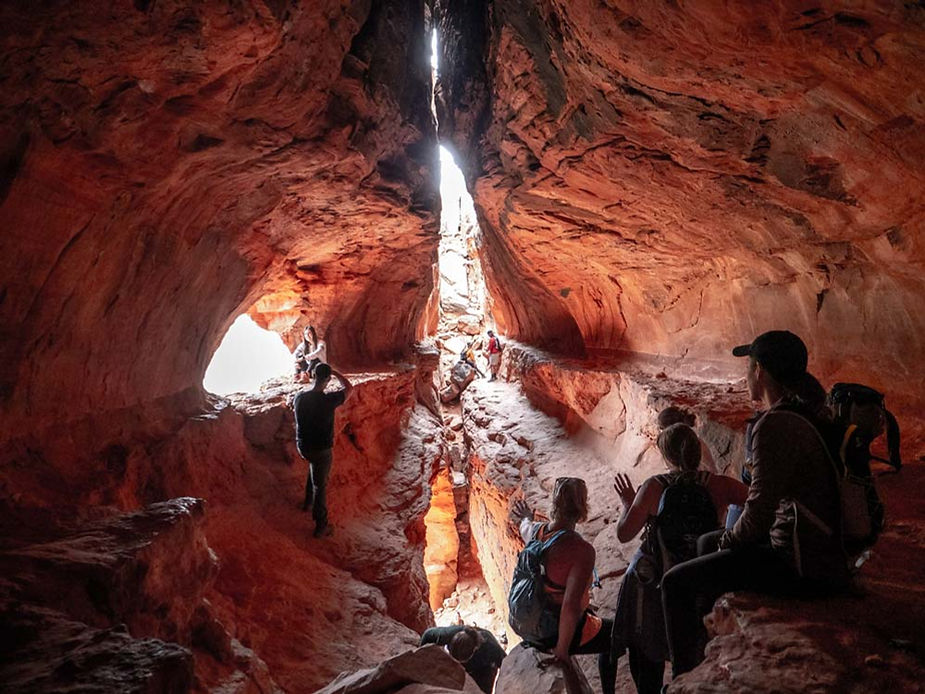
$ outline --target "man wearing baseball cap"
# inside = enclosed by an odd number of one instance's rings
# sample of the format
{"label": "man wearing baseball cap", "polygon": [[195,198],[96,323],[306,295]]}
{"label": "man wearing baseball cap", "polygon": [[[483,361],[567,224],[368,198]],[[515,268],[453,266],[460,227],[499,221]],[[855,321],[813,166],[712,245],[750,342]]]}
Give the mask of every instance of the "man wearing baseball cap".
{"label": "man wearing baseball cap", "polygon": [[[750,343],[733,348],[733,356],[747,357],[746,378],[749,396],[765,410],[752,428],[752,479],[743,513],[733,527],[720,537],[720,551],[677,565],[665,574],[662,581],[663,601],[674,676],[691,670],[702,661],[706,637],[702,622],[703,610],[711,611],[714,600],[727,591],[746,589],[777,593],[812,588],[833,591],[847,581],[847,559],[839,541],[840,503],[838,474],[825,438],[829,425],[821,418],[818,403],[819,382],[806,371],[808,358],[804,342],[792,332],[775,330],[761,334]],[[798,516],[800,528],[799,542],[794,542]]]}

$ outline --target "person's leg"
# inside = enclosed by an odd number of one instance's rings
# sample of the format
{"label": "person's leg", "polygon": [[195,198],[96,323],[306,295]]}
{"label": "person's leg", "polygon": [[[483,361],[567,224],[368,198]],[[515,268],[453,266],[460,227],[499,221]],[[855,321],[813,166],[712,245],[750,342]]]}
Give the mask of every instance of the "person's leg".
{"label": "person's leg", "polygon": [[332,449],[313,452],[310,460],[314,499],[312,515],[316,525],[315,531],[316,535],[328,526],[328,512],[326,502],[326,489],[332,463]]}
{"label": "person's leg", "polygon": [[703,615],[710,611],[716,599],[725,592],[748,588],[767,592],[784,586],[791,581],[791,574],[781,560],[769,549],[750,548],[733,551],[725,550],[706,555],[678,565],[669,570],[662,578],[662,597],[668,641],[672,659],[673,675],[677,676],[694,668],[703,660],[703,651],[707,638],[702,619]]}
{"label": "person's leg", "polygon": [[663,684],[665,661],[654,661],[647,659],[641,649],[631,643],[628,647],[628,654],[630,669],[638,694],[660,694]]}
{"label": "person's leg", "polygon": [[302,512],[307,511],[312,507],[314,499],[312,475],[312,467],[309,463],[305,488],[305,493],[303,502],[301,506]]}
{"label": "person's leg", "polygon": [[569,653],[574,654],[598,654],[598,665],[603,694],[614,694],[616,674],[616,659],[612,656],[611,641],[611,635],[613,628],[613,621],[609,619],[602,619],[602,626],[596,635],[584,644],[580,644],[581,634],[583,630],[586,616],[583,616],[576,630],[576,637],[570,646]]}
{"label": "person's leg", "polygon": [[309,463],[306,477],[305,492],[303,501],[300,507],[302,511],[306,511],[312,507],[313,499],[313,490],[311,464],[309,460],[310,452],[302,448],[300,443],[297,439],[297,449],[301,457]]}
{"label": "person's leg", "polygon": [[718,551],[720,538],[724,533],[726,529],[720,529],[702,535],[698,538],[696,548],[698,557]]}

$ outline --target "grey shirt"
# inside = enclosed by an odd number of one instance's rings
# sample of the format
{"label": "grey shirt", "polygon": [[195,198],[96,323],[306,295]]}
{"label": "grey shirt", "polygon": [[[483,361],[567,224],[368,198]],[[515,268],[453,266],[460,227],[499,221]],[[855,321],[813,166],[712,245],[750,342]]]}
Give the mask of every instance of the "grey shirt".
{"label": "grey shirt", "polygon": [[781,500],[787,498],[796,500],[833,528],[837,527],[840,517],[840,503],[837,474],[820,435],[809,420],[778,403],[760,418],[753,428],[752,437],[753,454],[752,479],[743,513],[733,527],[723,535],[719,546],[725,549],[754,544],[770,544],[770,528],[774,523]]}

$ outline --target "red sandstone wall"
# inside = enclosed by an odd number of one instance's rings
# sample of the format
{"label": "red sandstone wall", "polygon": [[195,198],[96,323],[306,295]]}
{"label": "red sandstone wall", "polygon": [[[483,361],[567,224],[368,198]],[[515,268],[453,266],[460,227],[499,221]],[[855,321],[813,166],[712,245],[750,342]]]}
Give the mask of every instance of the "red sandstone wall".
{"label": "red sandstone wall", "polygon": [[725,377],[738,372],[727,349],[766,329],[789,328],[807,339],[813,368],[825,381],[862,380],[887,390],[902,407],[921,409],[925,372],[918,358],[925,334],[925,277],[923,273],[925,214],[920,192],[925,182],[921,59],[925,42],[922,8],[910,3],[783,2],[734,4],[569,0],[476,0],[445,5],[440,101],[441,134],[454,142],[463,155],[484,232],[483,259],[499,328],[520,340],[568,353],[659,355],[671,372]]}
{"label": "red sandstone wall", "polygon": [[405,354],[425,328],[436,243],[436,146],[430,104],[423,1],[278,3],[258,1],[238,3],[124,2],[101,9],[97,3],[4,3],[0,11],[0,49],[4,74],[0,100],[0,278],[0,438],[103,410],[110,411],[198,387],[210,357],[233,318],[265,294],[299,296],[293,318],[303,314],[321,327],[340,364],[361,364]]}

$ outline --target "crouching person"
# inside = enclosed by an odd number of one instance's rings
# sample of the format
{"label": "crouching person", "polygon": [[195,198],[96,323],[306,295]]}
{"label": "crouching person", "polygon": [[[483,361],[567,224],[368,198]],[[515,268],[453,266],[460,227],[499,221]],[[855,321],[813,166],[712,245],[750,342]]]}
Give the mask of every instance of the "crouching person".
{"label": "crouching person", "polygon": [[742,516],[719,540],[720,550],[677,565],[666,573],[662,582],[663,603],[674,676],[689,671],[703,661],[706,636],[702,618],[722,593],[745,589],[778,594],[810,591],[831,593],[844,587],[848,581],[847,563],[840,537],[839,471],[829,438],[832,428],[804,394],[812,377],[806,372],[807,352],[801,339],[788,331],[772,331],[759,336],[750,344],[734,348],[733,355],[749,357],[746,376],[750,397],[764,406],[765,411],[752,428],[752,478]]}
{"label": "crouching person", "polygon": [[491,694],[496,677],[506,653],[492,633],[485,629],[461,625],[428,628],[421,637],[420,645],[434,644],[446,647],[450,655],[461,664],[485,694]]}

